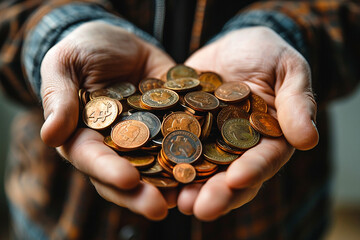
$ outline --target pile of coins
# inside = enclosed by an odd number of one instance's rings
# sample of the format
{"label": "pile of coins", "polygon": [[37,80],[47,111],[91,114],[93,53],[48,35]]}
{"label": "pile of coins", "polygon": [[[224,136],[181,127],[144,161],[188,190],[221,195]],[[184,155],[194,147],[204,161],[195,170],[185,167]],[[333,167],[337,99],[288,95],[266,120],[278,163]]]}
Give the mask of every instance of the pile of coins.
{"label": "pile of coins", "polygon": [[169,69],[164,79],[147,78],[141,81],[138,86],[140,93],[133,84],[128,82],[121,82],[107,88],[89,92],[83,89],[78,90],[83,120],[87,127],[97,130],[104,135],[104,143],[133,164],[139,171],[144,182],[150,183],[160,188],[176,187],[179,183],[184,184],[205,182],[217,172],[222,171],[248,149],[256,145],[260,140],[261,136],[270,137],[280,137],[282,133],[278,121],[267,112],[267,104],[261,97],[252,93],[248,85],[240,81],[223,83],[222,78],[214,72],[199,72],[185,65],[177,65]]}

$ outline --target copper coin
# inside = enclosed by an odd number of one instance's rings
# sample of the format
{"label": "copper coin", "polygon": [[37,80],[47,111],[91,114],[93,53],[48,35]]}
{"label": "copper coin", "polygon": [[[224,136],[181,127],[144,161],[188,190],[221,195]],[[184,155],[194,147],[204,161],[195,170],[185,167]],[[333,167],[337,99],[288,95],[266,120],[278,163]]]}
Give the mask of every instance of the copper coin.
{"label": "copper coin", "polygon": [[159,173],[163,171],[163,169],[160,164],[159,164],[157,160],[156,160],[154,165],[147,169],[144,169],[140,171],[141,174],[150,175],[154,175]]}
{"label": "copper coin", "polygon": [[154,114],[149,112],[140,111],[134,113],[129,116],[125,117],[124,120],[137,120],[142,122],[146,124],[150,131],[150,139],[154,138],[160,131],[161,127],[161,123],[159,118],[155,115]]}
{"label": "copper coin", "polygon": [[126,98],[132,95],[136,92],[136,88],[132,83],[128,82],[120,82],[116,83],[107,88],[107,89],[115,92],[120,94],[121,95],[125,98]]}
{"label": "copper coin", "polygon": [[113,100],[116,102],[118,109],[118,115],[122,115],[121,114],[123,110],[123,107],[120,101],[115,99]]}
{"label": "copper coin", "polygon": [[87,103],[84,109],[83,114],[83,120],[86,125],[90,128],[94,129],[98,129],[98,130],[107,128],[108,127],[114,122],[118,115],[118,107],[116,103],[113,99],[106,97],[99,97]]}
{"label": "copper coin", "polygon": [[160,152],[162,151],[160,151],[157,156],[157,160],[160,165],[164,170],[165,171],[170,174],[172,175],[172,172],[173,166],[172,166],[168,164],[166,159],[164,158],[162,153]]}
{"label": "copper coin", "polygon": [[196,92],[191,92],[186,94],[184,98],[186,104],[195,110],[200,111],[205,111],[205,112],[214,110],[218,108],[220,104],[218,99],[213,95],[212,94],[201,91],[194,91]]}
{"label": "copper coin", "polygon": [[182,77],[184,78],[180,78],[165,82],[164,85],[164,87],[172,90],[178,92],[182,92],[191,90],[196,88],[200,85],[200,81],[198,79],[189,77]]}
{"label": "copper coin", "polygon": [[121,149],[112,141],[111,136],[106,136],[103,141],[105,145],[106,145],[114,150],[119,151],[121,151]]}
{"label": "copper coin", "polygon": [[150,155],[122,155],[121,157],[125,158],[126,159],[134,166],[138,168],[145,168],[150,166],[153,165],[154,161],[155,161],[155,157]]}
{"label": "copper coin", "polygon": [[230,119],[239,118],[249,119],[250,115],[246,112],[241,109],[241,108],[234,106],[230,105],[230,106],[225,107],[218,113],[217,120],[218,129],[221,130],[222,126],[223,126],[224,122]]}
{"label": "copper coin", "polygon": [[189,114],[184,112],[175,112],[170,114],[164,119],[162,124],[161,129],[163,136],[165,136],[170,133],[176,130],[184,130],[190,132],[194,134],[198,137],[200,137],[201,132],[201,128],[200,124],[196,118]]}
{"label": "copper coin", "polygon": [[224,151],[217,147],[216,143],[212,143],[214,142],[210,143],[206,143],[204,146],[204,150],[203,155],[208,161],[218,164],[226,165],[229,164],[239,157],[239,155],[233,154],[228,153]]}
{"label": "copper coin", "polygon": [[175,179],[179,182],[186,184],[191,182],[195,179],[196,175],[196,171],[194,167],[190,164],[186,163],[180,163],[176,165],[175,166],[173,169],[173,175]]}
{"label": "copper coin", "polygon": [[141,103],[145,105],[147,108],[157,110],[167,109],[174,106],[178,101],[179,99],[179,95],[175,92],[171,90],[162,88],[157,88],[159,89],[153,89],[146,92],[142,95],[141,99]]}
{"label": "copper coin", "polygon": [[248,99],[246,99],[238,103],[237,103],[233,105],[241,109],[246,112],[249,112],[250,110],[250,100]]}
{"label": "copper coin", "polygon": [[179,183],[175,180],[171,178],[161,177],[156,177],[142,176],[142,180],[147,183],[154,185],[155,187],[162,188],[173,188],[177,187]]}
{"label": "copper coin", "polygon": [[213,114],[210,112],[208,112],[203,125],[202,126],[201,135],[201,139],[202,141],[206,140],[209,136],[210,135],[213,123]]}
{"label": "copper coin", "polygon": [[260,135],[257,131],[253,129],[249,121],[245,119],[238,118],[236,119],[231,119],[226,121],[223,126],[221,130],[221,133],[224,140],[230,146],[242,149],[248,149],[254,146],[258,143],[260,139]]}
{"label": "copper coin", "polygon": [[260,112],[253,112],[250,117],[250,122],[252,127],[258,131],[260,133],[266,136],[275,137],[279,137],[283,134],[279,124],[278,120],[269,114]]}
{"label": "copper coin", "polygon": [[121,93],[113,91],[109,89],[98,89],[92,92],[91,92],[89,96],[91,100],[98,97],[103,97],[103,96],[118,100],[120,100],[119,101],[123,99],[123,95],[122,97]]}
{"label": "copper coin", "polygon": [[150,134],[149,128],[143,122],[135,120],[126,120],[116,124],[113,128],[111,132],[111,137],[114,143],[121,148],[130,149],[134,149],[138,148],[142,146],[148,141]]}
{"label": "copper coin", "polygon": [[145,78],[147,79],[143,79],[139,84],[139,89],[142,94],[143,94],[148,91],[152,89],[158,88],[162,88],[164,84],[165,83],[161,80],[156,78]]}
{"label": "copper coin", "polygon": [[82,102],[84,106],[89,102],[89,92],[85,90],[82,94]]}
{"label": "copper coin", "polygon": [[233,154],[235,154],[240,155],[244,153],[245,151],[240,149],[229,146],[223,139],[219,138],[217,139],[216,140],[216,145],[221,149],[226,152]]}
{"label": "copper coin", "polygon": [[238,102],[248,97],[250,93],[250,87],[246,84],[242,82],[237,81],[235,82],[228,82],[223,84],[215,90],[214,95],[219,99],[226,102]]}
{"label": "copper coin", "polygon": [[216,171],[218,169],[218,165],[215,164],[205,160],[206,159],[200,158],[194,165],[194,166],[197,172],[200,173],[198,172],[204,173]]}
{"label": "copper coin", "polygon": [[169,69],[166,76],[167,76],[167,81],[170,81],[175,79],[187,77],[196,78],[196,79],[198,78],[198,74],[197,73],[193,68],[180,64],[178,64]]}
{"label": "copper coin", "polygon": [[252,112],[261,112],[266,113],[267,111],[267,105],[264,99],[259,96],[255,94],[251,93],[249,98],[250,102],[250,107]]}
{"label": "copper coin", "polygon": [[222,80],[221,76],[214,72],[202,72],[199,77],[201,88],[202,86],[202,91],[209,92],[214,92],[218,87],[222,85]]}
{"label": "copper coin", "polygon": [[129,106],[137,110],[144,110],[140,104],[141,100],[141,95],[137,94],[130,96],[126,99]]}
{"label": "copper coin", "polygon": [[201,155],[202,151],[202,145],[198,137],[194,134],[190,132],[182,130],[176,130],[166,135],[163,142],[163,149],[164,153],[169,160],[175,164],[184,162],[187,163],[192,163],[196,161]]}

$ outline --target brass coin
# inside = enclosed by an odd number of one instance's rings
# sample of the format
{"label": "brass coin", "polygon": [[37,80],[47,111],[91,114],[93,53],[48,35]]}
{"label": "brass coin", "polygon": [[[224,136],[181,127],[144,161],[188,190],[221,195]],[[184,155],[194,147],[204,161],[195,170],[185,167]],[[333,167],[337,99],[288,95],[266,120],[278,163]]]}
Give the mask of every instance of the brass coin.
{"label": "brass coin", "polygon": [[200,81],[198,79],[189,77],[182,77],[184,78],[180,78],[165,82],[164,85],[164,87],[172,90],[178,92],[188,91],[196,88],[200,85]]}
{"label": "brass coin", "polygon": [[167,109],[174,106],[178,101],[179,99],[179,95],[175,92],[171,90],[162,88],[157,88],[159,89],[153,89],[146,92],[142,95],[141,99],[141,103],[149,109],[160,110]]}
{"label": "brass coin", "polygon": [[186,163],[192,163],[196,161],[201,155],[202,151],[202,145],[198,137],[194,134],[190,132],[182,130],[176,130],[166,135],[163,142],[163,149],[164,153],[168,159],[172,162],[176,164],[185,162]]}
{"label": "brass coin", "polygon": [[180,163],[176,165],[175,165],[173,169],[173,175],[175,179],[179,182],[186,184],[191,182],[195,179],[196,175],[196,171],[194,167],[190,164],[186,163]]}
{"label": "brass coin", "polygon": [[237,107],[248,113],[250,110],[250,101],[249,99],[245,99],[238,103],[236,103],[236,106],[235,104],[233,105]]}
{"label": "brass coin", "polygon": [[202,126],[201,135],[201,139],[202,141],[206,140],[209,136],[211,132],[213,121],[213,114],[210,112],[208,112],[203,125]]}
{"label": "brass coin", "polygon": [[130,149],[134,149],[138,148],[142,146],[148,141],[150,134],[149,128],[143,122],[135,120],[126,120],[116,124],[113,128],[111,132],[111,137],[114,143],[121,148]]}
{"label": "brass coin", "polygon": [[254,146],[258,143],[260,139],[260,135],[257,131],[253,129],[249,121],[245,119],[238,118],[236,119],[231,119],[226,121],[223,126],[221,130],[221,133],[225,142],[230,146],[242,149],[248,149]]}
{"label": "brass coin", "polygon": [[246,151],[239,149],[229,146],[223,139],[219,138],[217,139],[216,140],[216,145],[221,149],[226,152],[233,154],[241,155],[242,154]]}
{"label": "brass coin", "polygon": [[89,102],[89,92],[85,90],[82,94],[82,102],[84,106]]}
{"label": "brass coin", "polygon": [[142,180],[146,183],[148,183],[154,185],[155,187],[162,188],[173,188],[177,187],[179,183],[175,180],[171,178],[161,177],[156,177],[142,176]]}
{"label": "brass coin", "polygon": [[129,106],[137,110],[145,110],[144,107],[143,109],[140,103],[141,101],[141,95],[137,94],[134,95],[130,96],[126,99]]}
{"label": "brass coin", "polygon": [[119,101],[123,99],[123,95],[122,97],[121,93],[113,91],[109,89],[98,89],[92,92],[91,92],[89,96],[91,100],[92,100],[98,97],[103,97],[103,96],[118,100],[120,100]]}
{"label": "brass coin", "polygon": [[250,87],[246,84],[242,82],[237,81],[235,82],[228,82],[223,84],[219,87],[216,89],[214,93],[217,98],[225,102],[239,102],[244,99],[248,97],[250,93]]}
{"label": "brass coin", "polygon": [[175,112],[170,114],[164,119],[162,124],[161,129],[163,136],[165,136],[170,133],[176,130],[184,130],[190,132],[194,134],[198,137],[200,137],[201,132],[201,128],[200,124],[196,118],[189,114],[184,112]]}
{"label": "brass coin", "polygon": [[218,87],[222,85],[222,80],[221,76],[214,72],[202,72],[199,77],[201,88],[202,86],[202,91],[213,93]]}
{"label": "brass coin", "polygon": [[115,99],[113,100],[116,102],[118,109],[118,115],[122,115],[121,114],[123,110],[123,107],[120,101]]}
{"label": "brass coin", "polygon": [[155,115],[153,113],[140,111],[138,112],[136,112],[124,118],[124,120],[137,120],[142,122],[146,124],[150,131],[150,139],[154,138],[160,131],[161,127],[161,123],[159,118]]}
{"label": "brass coin", "polygon": [[246,112],[244,111],[240,108],[236,106],[231,105],[226,107],[225,107],[218,113],[217,120],[218,129],[221,130],[222,127],[225,122],[226,121],[230,119],[239,118],[249,119],[250,115]]}
{"label": "brass coin", "polygon": [[194,164],[195,170],[196,168],[197,173],[204,173],[213,172],[217,170],[218,169],[218,165],[215,164],[208,161],[203,158],[201,158]]}
{"label": "brass coin", "polygon": [[114,150],[119,151],[123,150],[121,149],[112,141],[111,136],[106,136],[103,141],[105,145],[106,145]]}
{"label": "brass coin", "polygon": [[252,127],[258,131],[260,133],[266,136],[273,137],[279,137],[283,134],[281,129],[279,123],[276,118],[272,117],[270,114],[259,112],[253,112],[250,117],[250,122]]}
{"label": "brass coin", "polygon": [[154,165],[147,169],[141,170],[140,172],[141,174],[150,175],[154,175],[159,173],[163,171],[163,169],[160,164],[159,164],[157,160],[156,160]]}
{"label": "brass coin", "polygon": [[216,144],[216,143],[211,142],[213,143],[206,143],[204,146],[204,150],[203,155],[207,160],[216,164],[226,165],[229,164],[239,157],[239,155],[233,154],[228,153],[220,149]]}
{"label": "brass coin", "polygon": [[158,88],[162,88],[164,84],[164,81],[161,80],[156,78],[145,78],[147,79],[143,79],[139,84],[139,89],[142,94],[143,94],[148,91],[152,89]]}
{"label": "brass coin", "polygon": [[267,111],[267,105],[264,99],[259,96],[255,94],[251,93],[249,98],[250,102],[250,108],[252,112],[261,112],[266,113]]}
{"label": "brass coin", "polygon": [[121,157],[125,158],[126,159],[134,166],[138,168],[145,168],[150,166],[154,163],[155,159],[155,157],[150,155],[122,155]]}
{"label": "brass coin", "polygon": [[99,130],[104,129],[108,127],[114,122],[118,115],[118,107],[116,103],[113,99],[106,97],[99,97],[87,103],[83,111],[83,120],[86,125],[90,128]]}
{"label": "brass coin", "polygon": [[136,92],[136,88],[132,83],[128,82],[119,82],[115,84],[114,84],[107,88],[107,89],[115,92],[118,93],[124,97],[122,98],[126,98],[132,95]]}
{"label": "brass coin", "polygon": [[169,81],[180,78],[189,77],[193,78],[198,79],[198,75],[196,71],[192,68],[181,64],[178,64],[168,70],[167,75],[167,81]]}
{"label": "brass coin", "polygon": [[194,110],[201,111],[205,111],[205,112],[214,110],[218,108],[220,103],[218,99],[213,95],[212,94],[201,91],[196,91],[194,92],[190,92],[185,95],[184,99],[187,105],[194,109]]}

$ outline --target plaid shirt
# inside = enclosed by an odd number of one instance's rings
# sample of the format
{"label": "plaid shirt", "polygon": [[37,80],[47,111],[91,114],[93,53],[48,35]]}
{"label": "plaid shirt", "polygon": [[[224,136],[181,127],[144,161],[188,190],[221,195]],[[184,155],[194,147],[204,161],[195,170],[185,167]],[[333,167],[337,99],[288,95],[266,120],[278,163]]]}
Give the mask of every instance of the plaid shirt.
{"label": "plaid shirt", "polygon": [[[353,90],[360,76],[356,63],[360,63],[360,1],[247,1],[213,0],[181,1],[193,11],[186,11],[190,21],[184,21],[184,26],[178,26],[176,21],[170,18],[163,22],[164,15],[160,13],[166,6],[166,16],[172,16],[176,8],[176,1],[154,1],[150,0],[136,1],[132,0],[116,1],[88,0],[78,4],[63,0],[43,1],[34,0],[30,1],[6,1],[0,5],[0,47],[0,85],[8,96],[28,106],[29,110],[15,120],[13,125],[11,145],[6,176],[6,188],[16,239],[207,239],[316,239],[321,237],[329,221],[330,166],[328,152],[328,130],[325,106],[329,100],[349,93]],[[296,152],[290,161],[271,179],[265,183],[257,196],[249,203],[212,222],[201,222],[192,217],[180,214],[176,209],[171,210],[167,218],[159,222],[153,222],[102,199],[83,175],[61,159],[54,149],[44,146],[39,135],[43,119],[37,96],[41,82],[38,71],[43,56],[49,48],[76,27],[79,23],[99,19],[118,25],[154,44],[163,43],[163,47],[177,60],[181,62],[193,51],[202,46],[211,39],[215,39],[232,30],[249,26],[266,26],[273,29],[307,58],[312,69],[313,86],[320,107],[318,115],[318,127],[321,137],[319,144],[315,149],[305,152]],[[180,42],[171,36],[182,27],[184,33]],[[69,12],[74,11],[75,7],[78,14],[70,16]],[[51,41],[44,41],[51,35]]]}

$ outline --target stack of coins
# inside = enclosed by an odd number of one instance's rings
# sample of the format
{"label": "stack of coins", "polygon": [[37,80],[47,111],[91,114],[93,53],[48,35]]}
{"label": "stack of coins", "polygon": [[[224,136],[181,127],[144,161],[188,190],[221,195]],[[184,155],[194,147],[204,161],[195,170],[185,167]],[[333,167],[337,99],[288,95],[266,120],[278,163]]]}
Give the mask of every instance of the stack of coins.
{"label": "stack of coins", "polygon": [[171,188],[182,184],[206,182],[209,178],[218,172],[226,170],[227,166],[260,141],[261,136],[268,137],[280,137],[282,133],[278,121],[267,112],[267,104],[261,97],[252,93],[248,85],[242,82],[231,82],[223,83],[221,76],[213,72],[198,73],[196,70],[184,65],[175,65],[166,74],[166,79],[147,78],[141,81],[138,87],[139,93],[133,83],[123,82],[90,93],[83,89],[79,89],[79,99],[84,123],[88,127],[98,131],[104,135],[104,143],[130,162],[138,169],[144,182],[150,183],[160,188]]}

